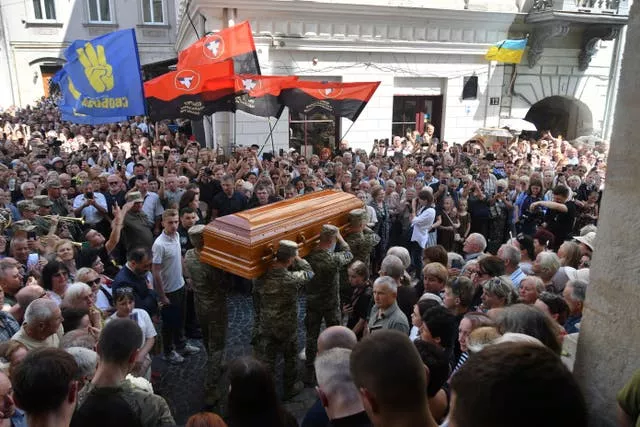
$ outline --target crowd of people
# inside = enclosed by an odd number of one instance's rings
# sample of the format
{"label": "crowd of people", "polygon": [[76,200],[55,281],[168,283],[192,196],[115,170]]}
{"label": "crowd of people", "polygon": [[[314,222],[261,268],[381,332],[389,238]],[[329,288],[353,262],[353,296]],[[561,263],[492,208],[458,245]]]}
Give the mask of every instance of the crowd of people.
{"label": "crowd of people", "polygon": [[[423,135],[416,131],[374,144],[370,152],[351,148],[346,139],[307,158],[294,150],[262,153],[259,146],[237,147],[229,153],[205,148],[191,136],[188,123],[151,123],[142,117],[102,126],[62,123],[54,100],[44,98],[34,106],[0,113],[0,290],[1,423],[12,426],[39,425],[175,425],[167,401],[153,393],[151,361],[156,354],[170,365],[182,364],[201,350],[208,354],[204,382],[206,411],[191,416],[188,426],[298,426],[298,421],[281,404],[308,386],[316,386],[319,398],[303,420],[301,426],[429,426],[586,425],[586,405],[577,384],[561,359],[565,336],[579,332],[595,242],[606,169],[607,145],[577,145],[544,131],[537,139],[515,138],[506,144],[474,139],[458,145],[437,140],[432,127]],[[281,241],[266,274],[251,282],[200,262],[205,225],[216,218],[328,188],[350,193],[363,201],[363,207],[350,212],[346,232],[325,223],[316,246],[302,259],[295,242]],[[253,356],[224,361],[227,328],[227,297],[230,292],[250,293],[253,301]],[[633,425],[640,411],[635,396],[640,388],[639,376],[619,393],[620,416]],[[298,298],[306,298],[304,369],[298,370]],[[282,393],[276,392],[276,359],[283,355]]]}

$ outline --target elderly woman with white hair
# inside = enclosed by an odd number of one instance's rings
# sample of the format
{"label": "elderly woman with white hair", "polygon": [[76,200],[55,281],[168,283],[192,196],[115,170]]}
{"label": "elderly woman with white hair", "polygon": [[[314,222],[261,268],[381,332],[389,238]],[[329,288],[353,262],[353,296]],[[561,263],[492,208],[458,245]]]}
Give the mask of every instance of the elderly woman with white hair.
{"label": "elderly woman with white hair", "polygon": [[91,287],[84,283],[76,282],[68,286],[61,304],[61,308],[67,307],[71,308],[88,310],[91,328],[94,328],[93,332],[99,332],[103,324],[103,319],[101,311],[95,307],[95,296]]}
{"label": "elderly woman with white hair", "polygon": [[560,292],[554,284],[552,279],[561,267],[561,262],[559,257],[553,252],[544,251],[538,254],[532,266],[532,272],[543,281],[546,291],[557,294]]}
{"label": "elderly woman with white hair", "polygon": [[74,358],[78,366],[78,371],[76,379],[79,383],[79,389],[82,389],[85,385],[90,383],[95,374],[98,362],[97,352],[83,347],[71,347],[64,350]]}

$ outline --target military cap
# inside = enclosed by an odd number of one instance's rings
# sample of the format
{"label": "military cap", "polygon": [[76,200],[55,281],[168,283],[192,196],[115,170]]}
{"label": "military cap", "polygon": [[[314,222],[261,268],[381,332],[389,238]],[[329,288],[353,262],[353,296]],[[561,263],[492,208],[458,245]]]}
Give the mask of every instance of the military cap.
{"label": "military cap", "polygon": [[19,210],[23,211],[27,210],[34,211],[34,212],[38,210],[38,208],[33,202],[26,200],[22,200],[16,203]]}
{"label": "military cap", "polygon": [[200,224],[192,226],[188,229],[188,233],[190,236],[193,235],[200,235],[204,232],[205,226],[205,225]]}
{"label": "military cap", "polygon": [[367,215],[366,210],[362,209],[354,209],[356,210],[351,210],[349,213],[349,221],[351,225],[359,225],[363,222],[366,221]]}
{"label": "military cap", "polygon": [[203,233],[205,229],[205,225],[200,224],[192,226],[188,230],[188,235],[190,240],[194,247],[199,248],[202,246]]}
{"label": "military cap", "polygon": [[32,231],[36,229],[36,226],[32,224],[32,222],[28,220],[20,220],[22,221],[17,221],[12,224],[11,227],[15,234],[15,232],[23,231],[26,232]]}
{"label": "military cap", "polygon": [[61,188],[61,184],[59,180],[57,179],[53,179],[49,181],[46,184],[47,189],[54,188]]}
{"label": "military cap", "polygon": [[35,196],[33,200],[34,204],[39,207],[50,207],[54,204],[53,203],[49,198],[48,196],[44,195],[38,195],[40,196]]}
{"label": "military cap", "polygon": [[140,192],[136,191],[135,192],[131,192],[126,195],[126,202],[132,202],[134,203],[139,202],[143,202],[144,200]]}
{"label": "military cap", "polygon": [[288,240],[281,240],[279,243],[279,247],[277,252],[279,256],[284,256],[288,258],[294,257],[298,255],[298,246],[295,242]]}
{"label": "military cap", "polygon": [[334,225],[328,224],[324,224],[322,227],[320,235],[322,237],[332,237],[336,236],[339,232],[339,228]]}

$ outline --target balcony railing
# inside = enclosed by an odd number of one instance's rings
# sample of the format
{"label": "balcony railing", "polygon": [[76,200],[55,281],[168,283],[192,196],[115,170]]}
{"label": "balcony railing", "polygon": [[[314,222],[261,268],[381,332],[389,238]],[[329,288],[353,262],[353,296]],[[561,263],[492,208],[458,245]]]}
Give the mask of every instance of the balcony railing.
{"label": "balcony railing", "polygon": [[621,0],[534,0],[531,11],[534,12],[543,12],[549,10],[571,12],[580,12],[594,14],[604,14],[615,15],[619,13]]}

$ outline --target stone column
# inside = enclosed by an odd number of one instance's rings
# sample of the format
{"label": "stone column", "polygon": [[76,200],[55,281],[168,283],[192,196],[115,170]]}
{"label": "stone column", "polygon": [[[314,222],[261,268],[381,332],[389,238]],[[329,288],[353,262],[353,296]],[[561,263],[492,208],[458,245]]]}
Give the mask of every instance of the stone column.
{"label": "stone column", "polygon": [[630,14],[628,33],[622,64],[618,96],[606,180],[606,188],[600,214],[595,251],[579,339],[574,372],[584,391],[590,413],[590,426],[615,426],[616,406],[615,394],[640,366],[640,216],[638,210],[640,203],[640,192],[637,187],[640,180],[640,150],[638,144],[638,121],[640,117],[640,81],[636,74],[640,67],[640,55],[636,49],[640,44],[640,2],[634,2]]}

